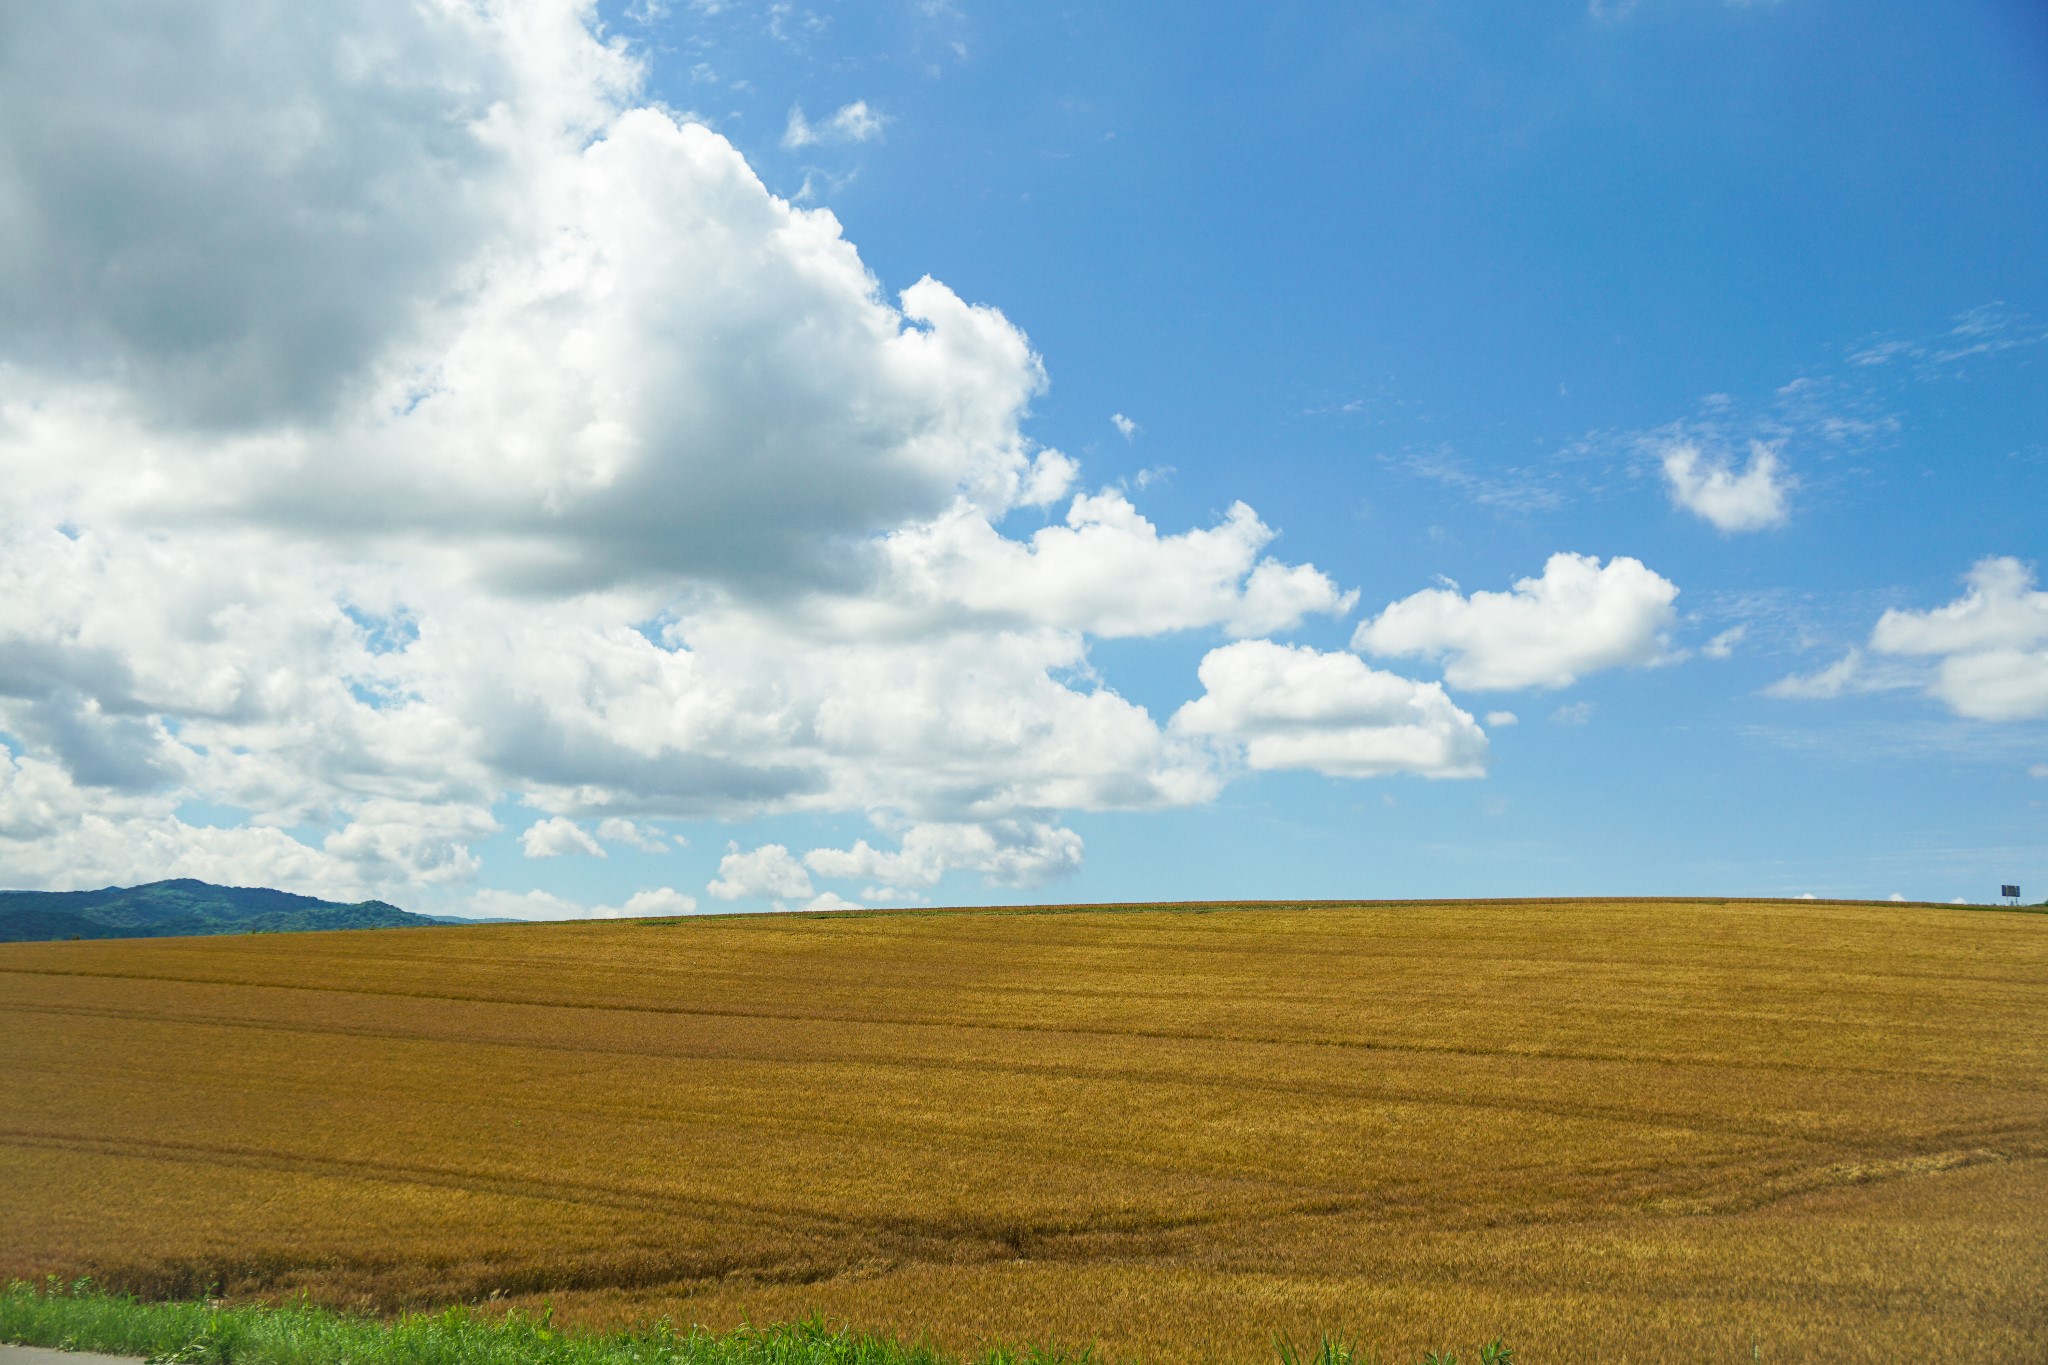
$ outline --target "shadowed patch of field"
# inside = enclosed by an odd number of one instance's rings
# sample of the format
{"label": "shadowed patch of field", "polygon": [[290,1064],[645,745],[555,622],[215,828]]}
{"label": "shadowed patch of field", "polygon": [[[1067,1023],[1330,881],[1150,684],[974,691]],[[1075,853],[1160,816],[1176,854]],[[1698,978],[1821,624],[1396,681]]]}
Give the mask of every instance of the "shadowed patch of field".
{"label": "shadowed patch of field", "polygon": [[86,1274],[146,1293],[296,1294],[347,1308],[551,1298],[558,1318],[606,1327],[665,1314],[717,1328],[811,1313],[962,1349],[992,1341],[1087,1340],[1155,1361],[1271,1359],[1270,1334],[1343,1331],[1392,1356],[1505,1335],[1530,1360],[2004,1360],[2048,1357],[2048,916],[1815,903],[1605,901],[767,917],[0,946],[0,1275]]}

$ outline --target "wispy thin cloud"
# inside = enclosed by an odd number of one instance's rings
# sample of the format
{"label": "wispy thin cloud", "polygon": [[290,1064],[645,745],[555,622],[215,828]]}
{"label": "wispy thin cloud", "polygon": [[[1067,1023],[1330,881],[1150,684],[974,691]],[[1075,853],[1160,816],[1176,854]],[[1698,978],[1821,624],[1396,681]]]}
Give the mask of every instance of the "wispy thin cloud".
{"label": "wispy thin cloud", "polygon": [[1861,344],[1846,357],[1851,366],[1866,369],[1895,365],[1913,365],[1930,377],[1968,361],[2048,343],[2048,326],[2025,313],[2014,311],[2001,301],[1993,301],[1967,310],[1955,316],[1947,329],[1930,335],[1907,338],[1877,338]]}
{"label": "wispy thin cloud", "polygon": [[864,99],[843,106],[824,121],[813,124],[798,104],[790,109],[781,145],[788,150],[795,150],[806,146],[858,144],[875,140],[881,136],[888,120],[884,115],[869,106]]}
{"label": "wispy thin cloud", "polygon": [[1714,636],[1700,651],[1702,656],[1711,659],[1720,660],[1732,657],[1737,647],[1748,633],[1747,623],[1741,623],[1723,631]]}
{"label": "wispy thin cloud", "polygon": [[1438,483],[1459,492],[1474,504],[1521,515],[1554,510],[1567,503],[1560,470],[1511,466],[1487,470],[1475,469],[1445,446],[1431,450],[1409,451],[1380,456],[1382,463],[1412,477]]}

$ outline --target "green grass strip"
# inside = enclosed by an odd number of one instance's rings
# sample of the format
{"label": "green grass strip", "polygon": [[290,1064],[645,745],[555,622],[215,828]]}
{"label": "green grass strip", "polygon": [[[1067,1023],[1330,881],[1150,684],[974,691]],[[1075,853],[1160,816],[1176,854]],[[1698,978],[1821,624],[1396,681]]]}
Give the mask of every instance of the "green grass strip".
{"label": "green grass strip", "polygon": [[[17,1281],[0,1294],[0,1342],[141,1357],[163,1365],[965,1365],[934,1350],[828,1326],[819,1320],[716,1334],[696,1328],[681,1333],[664,1320],[647,1330],[603,1334],[553,1327],[550,1313],[485,1315],[460,1307],[385,1321],[341,1314],[308,1305],[227,1307],[205,1302],[149,1302],[97,1291],[87,1282],[40,1286]],[[1099,1359],[1093,1350],[997,1349],[977,1358],[977,1365],[1090,1365]]]}
{"label": "green grass strip", "polygon": [[[830,1327],[820,1319],[762,1328],[744,1327],[722,1336],[696,1327],[678,1333],[666,1319],[642,1331],[599,1333],[553,1327],[551,1313],[486,1316],[463,1306],[386,1320],[340,1314],[306,1304],[225,1306],[209,1301],[149,1302],[96,1290],[88,1279],[66,1284],[53,1279],[40,1286],[15,1280],[0,1295],[0,1342],[144,1358],[152,1365],[970,1365],[926,1347]],[[1306,1349],[1277,1336],[1273,1343],[1281,1365],[1370,1365],[1376,1358],[1339,1339],[1325,1337]],[[1103,1365],[1095,1349],[996,1348],[973,1360],[972,1365]],[[1478,1349],[1477,1365],[1514,1365],[1514,1349],[1499,1340]],[[1422,1365],[1460,1365],[1456,1354],[1427,1352]]]}

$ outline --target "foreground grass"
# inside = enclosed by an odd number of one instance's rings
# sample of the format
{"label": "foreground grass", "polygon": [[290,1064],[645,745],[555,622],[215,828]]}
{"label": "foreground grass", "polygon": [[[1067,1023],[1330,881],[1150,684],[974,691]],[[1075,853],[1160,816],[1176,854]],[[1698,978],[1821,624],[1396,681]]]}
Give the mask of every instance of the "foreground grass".
{"label": "foreground grass", "polygon": [[[665,1319],[646,1331],[602,1333],[554,1329],[551,1314],[488,1317],[461,1306],[432,1314],[408,1314],[388,1322],[340,1314],[308,1305],[226,1307],[211,1301],[142,1302],[130,1296],[97,1292],[87,1282],[39,1287],[16,1281],[0,1297],[0,1342],[145,1357],[153,1365],[959,1365],[958,1359],[930,1349],[827,1326],[820,1320],[716,1334],[697,1328],[679,1334]],[[1020,1351],[998,1348],[979,1356],[977,1365],[1096,1365],[1096,1352],[1034,1346]],[[1370,1359],[1338,1340],[1323,1338],[1313,1349],[1276,1339],[1280,1365],[1367,1365]],[[1479,1349],[1479,1365],[1513,1365],[1513,1350],[1497,1341]],[[1458,1365],[1458,1356],[1431,1352],[1424,1365]]]}
{"label": "foreground grass", "polygon": [[[132,1297],[96,1292],[86,1285],[40,1289],[17,1281],[0,1296],[0,1342],[143,1357],[167,1365],[959,1365],[958,1359],[927,1348],[829,1327],[818,1320],[715,1334],[695,1328],[680,1333],[664,1321],[645,1331],[602,1333],[555,1329],[551,1314],[487,1316],[461,1306],[436,1313],[407,1314],[389,1321],[340,1314],[313,1306],[225,1306],[205,1301],[142,1302]],[[998,1349],[979,1357],[977,1365],[1085,1365],[1096,1360],[1094,1352],[1032,1347],[1021,1351]]]}

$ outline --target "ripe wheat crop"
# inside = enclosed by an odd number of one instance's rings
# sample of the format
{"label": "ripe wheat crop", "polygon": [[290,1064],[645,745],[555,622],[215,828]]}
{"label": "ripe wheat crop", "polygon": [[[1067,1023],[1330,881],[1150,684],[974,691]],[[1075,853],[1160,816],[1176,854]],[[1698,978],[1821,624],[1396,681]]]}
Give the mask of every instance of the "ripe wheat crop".
{"label": "ripe wheat crop", "polygon": [[1985,1361],[2048,1358],[2048,916],[1824,903],[1610,901],[1231,907],[716,918],[0,946],[0,1277],[82,1276],[147,1295],[291,1298],[379,1313],[469,1303],[553,1309],[558,1321],[603,1329],[667,1318],[715,1329],[811,1316],[967,1353],[1000,1342],[1061,1341],[1152,1361],[1271,1361],[1274,1341],[1342,1336],[1393,1360],[1505,1337],[1521,1362],[1688,1359]]}

